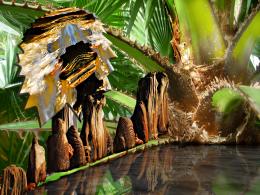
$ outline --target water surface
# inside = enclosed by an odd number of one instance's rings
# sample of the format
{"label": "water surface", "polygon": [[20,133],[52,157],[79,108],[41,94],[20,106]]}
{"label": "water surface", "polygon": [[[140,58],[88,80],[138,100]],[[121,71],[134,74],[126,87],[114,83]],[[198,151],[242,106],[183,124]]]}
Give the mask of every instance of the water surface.
{"label": "water surface", "polygon": [[58,181],[46,185],[31,194],[127,194],[222,194],[226,194],[230,195],[235,194],[260,194],[260,147],[250,146],[241,146],[237,147],[225,146],[188,146],[182,147],[174,145],[169,145],[151,149],[141,153],[129,155],[109,163],[88,169],[63,178]]}

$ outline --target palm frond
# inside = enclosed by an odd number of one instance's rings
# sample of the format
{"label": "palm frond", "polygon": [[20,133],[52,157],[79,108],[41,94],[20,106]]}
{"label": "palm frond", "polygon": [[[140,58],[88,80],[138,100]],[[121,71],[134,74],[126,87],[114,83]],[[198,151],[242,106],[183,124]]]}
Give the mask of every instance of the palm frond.
{"label": "palm frond", "polygon": [[173,51],[170,42],[172,39],[172,32],[171,23],[167,11],[167,7],[164,1],[160,0],[147,0],[141,1],[137,0],[133,2],[131,13],[130,11],[131,16],[128,22],[127,34],[130,34],[130,37],[138,41],[139,43],[151,46],[155,50],[163,56],[165,56],[169,58],[172,63],[173,61]]}
{"label": "palm frond", "polygon": [[136,104],[136,100],[133,98],[121,92],[112,90],[113,91],[110,91],[106,93],[105,94],[106,97],[116,102],[117,102],[122,105],[127,107],[128,108],[132,111],[134,110]]}
{"label": "palm frond", "polygon": [[197,64],[201,64],[205,63],[210,64],[214,61],[223,57],[225,53],[226,46],[225,46],[223,37],[217,24],[209,3],[207,0],[195,0],[197,1],[189,0],[184,1],[174,1],[180,25],[181,31],[183,34],[181,38],[184,42],[189,45],[191,43],[196,65]]}
{"label": "palm frond", "polygon": [[243,102],[247,102],[257,115],[260,120],[260,98],[259,100],[260,94],[260,89],[255,87],[241,85],[239,86],[238,86],[237,90],[226,88],[221,89],[214,93],[213,97],[212,98],[212,105],[220,112],[226,115],[230,113],[236,108]]}
{"label": "palm frond", "polygon": [[[260,30],[259,24],[260,20],[260,13],[259,11],[260,7],[260,3],[257,8],[252,12],[250,16],[241,27],[241,29],[239,30],[234,38],[233,42],[229,47],[227,51],[226,64],[226,70],[229,75],[235,80],[238,82],[243,82],[247,84],[254,73],[254,69],[252,67],[248,66],[249,60],[256,43],[259,38]],[[240,73],[242,72],[243,74]]]}
{"label": "palm frond", "polygon": [[113,45],[119,49],[124,52],[131,58],[141,65],[147,72],[156,71],[162,71],[164,70],[163,66],[167,66],[169,62],[167,61],[165,62],[162,58],[161,59],[159,54],[157,54],[152,50],[146,47],[142,47],[134,42],[131,41],[126,37],[119,31],[114,29],[107,29],[108,34],[105,34],[106,38],[107,38],[111,41]]}
{"label": "palm frond", "polygon": [[242,85],[240,86],[239,87],[240,91],[242,92],[246,100],[247,101],[248,101],[252,109],[254,110],[260,120],[260,97],[259,99],[260,95],[260,88],[256,88]]}

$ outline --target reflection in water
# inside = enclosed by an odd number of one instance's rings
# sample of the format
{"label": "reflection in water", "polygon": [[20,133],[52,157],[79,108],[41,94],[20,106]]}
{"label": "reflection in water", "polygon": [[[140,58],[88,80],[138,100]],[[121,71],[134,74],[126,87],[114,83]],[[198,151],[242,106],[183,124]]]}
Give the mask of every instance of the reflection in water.
{"label": "reflection in water", "polygon": [[60,194],[120,194],[124,193],[129,194],[245,194],[249,192],[253,194],[260,194],[260,188],[258,187],[260,183],[260,147],[253,147],[244,146],[240,147],[214,146],[190,146],[182,147],[171,145],[152,149],[141,153],[130,155],[101,166],[91,168],[87,170],[79,172],[68,177],[63,178],[56,182],[51,183],[30,194]]}

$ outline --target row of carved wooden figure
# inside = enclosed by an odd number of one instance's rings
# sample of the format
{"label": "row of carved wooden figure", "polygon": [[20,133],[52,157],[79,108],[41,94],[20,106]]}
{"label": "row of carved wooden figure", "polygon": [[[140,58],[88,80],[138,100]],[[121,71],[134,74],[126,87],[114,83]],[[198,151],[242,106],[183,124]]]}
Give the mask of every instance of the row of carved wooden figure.
{"label": "row of carved wooden figure", "polygon": [[[78,129],[72,126],[67,130],[65,122],[61,119],[53,120],[52,132],[47,141],[47,173],[64,171],[85,165],[86,163],[91,162],[113,153],[123,151],[132,148],[137,145],[145,143],[151,139],[157,139],[159,134],[167,134],[169,125],[168,108],[168,96],[167,92],[168,84],[168,79],[165,73],[150,73],[139,81],[137,93],[137,103],[133,114],[131,118],[124,117],[120,117],[116,131],[116,134],[113,141],[103,122],[102,107],[105,105],[104,96],[96,97],[92,95],[88,96],[87,101],[88,111],[83,116],[87,118],[79,135]],[[34,189],[39,182],[44,182],[46,178],[46,168],[45,151],[43,147],[39,145],[36,136],[33,140],[31,150],[29,156],[29,160],[27,174],[28,189]],[[10,185],[10,181],[3,181],[3,188],[15,189],[6,185]],[[7,170],[6,174],[11,172]],[[6,190],[2,188],[2,191]]]}

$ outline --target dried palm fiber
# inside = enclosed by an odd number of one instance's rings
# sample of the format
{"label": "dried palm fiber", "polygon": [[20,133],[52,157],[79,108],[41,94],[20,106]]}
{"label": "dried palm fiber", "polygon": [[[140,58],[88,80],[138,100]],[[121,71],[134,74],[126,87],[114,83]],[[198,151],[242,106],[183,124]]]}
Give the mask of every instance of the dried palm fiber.
{"label": "dried palm fiber", "polygon": [[37,183],[45,181],[46,177],[46,168],[45,151],[43,147],[39,145],[37,137],[34,137],[32,143],[31,149],[29,155],[29,159],[27,171],[27,182],[29,183],[33,183],[37,184]]}
{"label": "dried palm fiber", "polygon": [[169,79],[169,85],[171,86],[168,90],[169,97],[171,101],[175,103],[175,107],[186,112],[193,112],[196,107],[198,103],[198,99],[196,91],[196,89],[193,82],[189,71],[182,68],[180,64],[176,64],[176,66],[166,68],[165,72],[167,75]]}
{"label": "dried palm fiber", "polygon": [[61,119],[57,119],[53,125],[53,128],[52,135],[49,136],[47,142],[47,158],[48,162],[47,163],[47,169],[48,173],[54,172],[65,171],[69,169],[70,167],[70,158],[72,157],[73,153],[73,149],[71,145],[69,144],[67,139],[66,134],[65,122]]}
{"label": "dried palm fiber", "polygon": [[234,110],[232,115],[230,114],[229,116],[225,117],[215,109],[213,108],[212,103],[212,97],[215,92],[220,89],[225,88],[230,88],[234,90],[237,90],[233,82],[225,79],[220,79],[216,77],[202,94],[201,94],[199,103],[194,114],[193,115],[193,120],[199,128],[203,128],[210,136],[219,135],[224,137],[235,131],[235,130],[240,124],[242,122],[246,115],[244,108],[242,103],[236,110]]}
{"label": "dried palm fiber", "polygon": [[70,169],[78,167],[83,165],[86,164],[86,160],[85,151],[81,138],[80,138],[78,130],[73,126],[71,126],[68,131],[66,135],[69,143],[72,146],[73,150],[73,155],[71,159],[70,160]]}
{"label": "dried palm fiber", "polygon": [[104,125],[103,118],[104,114],[103,113],[103,107],[105,104],[105,98],[103,94],[101,93],[95,93],[97,94],[89,95],[87,96],[82,108],[83,116],[84,122],[83,120],[83,125],[80,136],[83,142],[83,144],[86,148],[88,153],[86,154],[87,158],[89,158],[90,161],[94,161],[103,157],[107,155],[108,151],[107,145],[108,141],[108,134],[107,130]]}
{"label": "dried palm fiber", "polygon": [[[148,129],[148,139],[157,138],[159,133],[166,133],[168,130],[169,117],[168,114],[168,83],[169,83],[167,75],[164,73],[150,73],[140,80],[138,84],[137,97],[137,102],[143,102],[145,106],[146,110]],[[136,111],[132,117],[133,122],[135,125],[133,126],[138,126],[136,120],[138,120],[136,115],[141,113],[145,114],[142,108],[138,108],[142,104],[137,103],[135,111]],[[140,139],[144,139],[143,135]],[[145,123],[140,121],[138,122]],[[139,128],[136,129],[139,131]],[[143,126],[145,125],[140,125]],[[148,140],[143,140],[146,141]]]}
{"label": "dried palm fiber", "polygon": [[44,124],[47,120],[51,118],[64,107],[67,102],[71,107],[75,103],[77,96],[77,92],[75,87],[81,83],[94,73],[99,80],[103,79],[107,80],[106,76],[114,69],[111,65],[109,59],[116,56],[110,47],[110,43],[103,35],[104,30],[101,23],[89,12],[75,8],[66,8],[53,11],[38,19],[33,23],[31,28],[27,30],[24,36],[23,41],[20,45],[23,53],[19,55],[21,70],[20,75],[26,76],[20,93],[29,93],[29,98],[25,107],[28,108],[36,106],[39,114],[40,124]]}
{"label": "dried palm fiber", "polygon": [[25,171],[21,168],[14,165],[10,165],[10,166],[5,168],[3,171],[3,182],[1,190],[1,195],[8,195],[6,194],[15,195],[21,195],[25,193],[27,188],[27,182],[26,175]]}
{"label": "dried palm fiber", "polygon": [[114,140],[114,151],[117,152],[123,151],[134,147],[135,145],[135,132],[133,128],[133,124],[131,120],[128,118],[124,117],[120,117],[119,120],[118,125],[116,130],[116,134]]}

